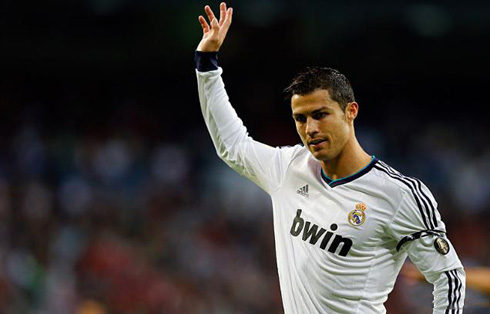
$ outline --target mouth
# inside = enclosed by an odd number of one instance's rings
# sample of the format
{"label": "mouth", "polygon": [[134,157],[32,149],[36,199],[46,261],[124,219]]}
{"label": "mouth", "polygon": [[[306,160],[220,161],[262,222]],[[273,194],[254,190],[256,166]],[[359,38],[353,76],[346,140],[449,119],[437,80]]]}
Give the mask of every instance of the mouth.
{"label": "mouth", "polygon": [[324,139],[314,139],[309,141],[308,142],[308,146],[315,148],[319,148],[322,143],[326,142],[326,140]]}

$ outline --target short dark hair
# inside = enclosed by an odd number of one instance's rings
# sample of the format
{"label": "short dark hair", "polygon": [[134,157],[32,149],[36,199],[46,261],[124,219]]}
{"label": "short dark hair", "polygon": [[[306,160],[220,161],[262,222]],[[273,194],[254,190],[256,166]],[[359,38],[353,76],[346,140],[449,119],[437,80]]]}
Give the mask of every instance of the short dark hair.
{"label": "short dark hair", "polygon": [[328,90],[331,99],[339,103],[342,110],[344,111],[348,103],[355,101],[353,90],[349,81],[346,76],[339,72],[338,70],[327,67],[307,67],[306,70],[296,75],[292,82],[284,91],[287,95],[287,99],[290,100],[293,95],[305,95],[320,89]]}

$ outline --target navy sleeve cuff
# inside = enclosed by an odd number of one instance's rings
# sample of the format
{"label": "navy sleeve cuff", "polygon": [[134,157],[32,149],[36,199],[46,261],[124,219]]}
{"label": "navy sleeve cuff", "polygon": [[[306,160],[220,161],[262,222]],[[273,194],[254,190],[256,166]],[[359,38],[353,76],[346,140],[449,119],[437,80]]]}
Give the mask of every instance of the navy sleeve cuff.
{"label": "navy sleeve cuff", "polygon": [[195,65],[196,69],[200,72],[205,72],[215,70],[219,69],[218,68],[218,52],[207,52],[195,51],[195,59],[194,57]]}

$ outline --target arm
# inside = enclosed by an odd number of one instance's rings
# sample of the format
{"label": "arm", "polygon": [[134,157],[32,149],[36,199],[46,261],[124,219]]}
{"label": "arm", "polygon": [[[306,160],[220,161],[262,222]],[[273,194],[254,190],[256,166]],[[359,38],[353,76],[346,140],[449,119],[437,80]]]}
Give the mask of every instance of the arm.
{"label": "arm", "polygon": [[[403,198],[389,228],[391,234],[398,242],[403,244],[399,249],[405,251],[418,270],[423,274],[427,281],[433,285],[434,289],[433,313],[462,313],[464,303],[466,282],[464,270],[454,248],[446,235],[445,226],[437,209],[437,204],[427,187],[417,180],[412,179],[419,187],[416,194],[412,193],[406,193]],[[428,218],[432,218],[434,226],[427,225]],[[402,239],[411,239],[406,242]],[[428,228],[433,230],[427,232]]]}
{"label": "arm", "polygon": [[466,281],[465,276],[465,272],[453,247],[448,239],[445,239],[449,245],[450,249],[447,255],[443,255],[435,250],[433,243],[436,236],[430,236],[426,238],[417,240],[407,245],[406,249],[411,260],[428,282],[432,284],[434,288],[433,293],[434,298],[433,303],[433,313],[449,313],[462,313],[464,304]]}
{"label": "arm", "polygon": [[199,98],[204,119],[219,157],[225,161],[231,168],[254,182],[271,195],[280,185],[286,169],[295,150],[291,148],[274,148],[253,140],[248,134],[246,129],[231,105],[221,77],[223,70],[218,67],[217,53],[223,43],[231,23],[232,9],[226,9],[226,4],[220,3],[220,18],[218,22],[209,6],[204,7],[211,25],[210,27],[203,16],[198,17],[203,30],[203,37],[197,48],[195,58],[197,68],[196,72],[198,83]]}

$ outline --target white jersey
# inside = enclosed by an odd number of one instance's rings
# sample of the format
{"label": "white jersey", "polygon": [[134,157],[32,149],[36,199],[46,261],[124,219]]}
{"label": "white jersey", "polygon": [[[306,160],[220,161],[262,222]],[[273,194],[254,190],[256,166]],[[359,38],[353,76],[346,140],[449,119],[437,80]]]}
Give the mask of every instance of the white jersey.
{"label": "white jersey", "polygon": [[219,156],[233,169],[254,182],[270,195],[273,205],[274,233],[280,287],[285,314],[344,313],[385,313],[384,303],[393,287],[397,276],[407,256],[434,286],[434,313],[462,313],[465,291],[465,276],[462,265],[453,247],[445,235],[445,226],[437,209],[437,204],[429,190],[418,180],[404,176],[373,156],[369,165],[354,175],[333,181],[324,174],[319,163],[304,146],[275,148],[255,141],[251,138],[229,102],[221,76],[222,68],[210,71],[197,73],[200,102],[204,118]]}

